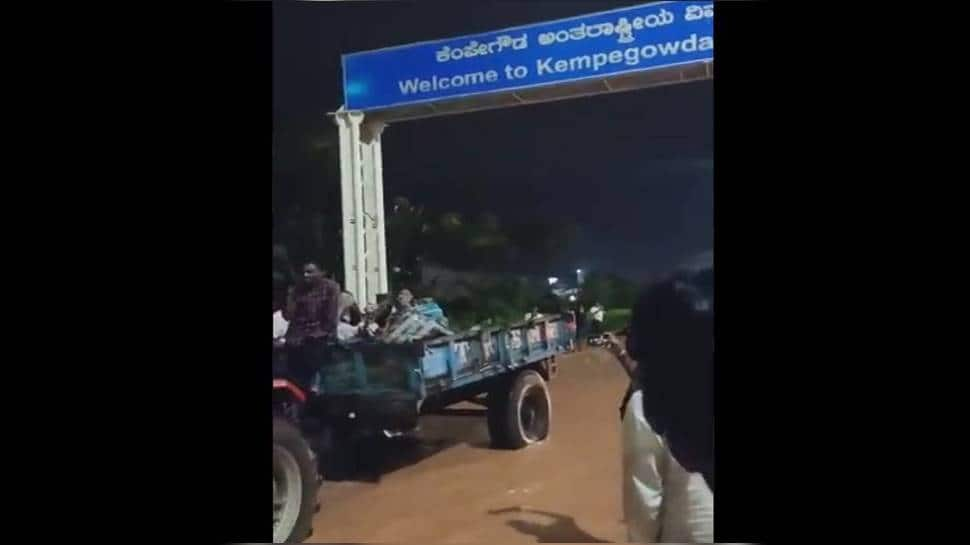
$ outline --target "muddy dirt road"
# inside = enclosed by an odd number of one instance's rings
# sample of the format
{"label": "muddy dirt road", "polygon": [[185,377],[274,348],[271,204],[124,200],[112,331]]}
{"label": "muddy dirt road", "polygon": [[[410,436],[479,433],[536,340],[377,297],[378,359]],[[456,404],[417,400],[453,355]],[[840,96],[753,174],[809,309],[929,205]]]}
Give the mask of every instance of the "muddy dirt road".
{"label": "muddy dirt road", "polygon": [[[545,443],[518,451],[490,450],[484,417],[474,416],[424,417],[417,438],[383,441],[350,481],[326,482],[320,493],[321,509],[314,521],[314,532],[309,542],[409,542],[416,543],[495,542],[506,543],[564,542],[623,542],[626,534],[621,519],[620,475],[621,471],[618,406],[627,385],[622,369],[603,352],[594,349],[559,357],[560,373],[551,383],[553,415],[551,436]],[[471,410],[481,410],[473,405],[461,406]]]}

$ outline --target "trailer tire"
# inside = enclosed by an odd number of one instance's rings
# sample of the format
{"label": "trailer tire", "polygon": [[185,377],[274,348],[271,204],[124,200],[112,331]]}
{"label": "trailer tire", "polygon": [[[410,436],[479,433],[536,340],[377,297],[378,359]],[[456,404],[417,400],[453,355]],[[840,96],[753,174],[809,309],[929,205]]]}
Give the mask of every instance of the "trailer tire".
{"label": "trailer tire", "polygon": [[551,400],[546,382],[538,372],[531,370],[520,372],[505,388],[500,388],[489,395],[488,418],[489,431],[493,446],[500,448],[519,449],[546,439],[549,433],[552,413]]}
{"label": "trailer tire", "polygon": [[307,443],[298,429],[287,420],[280,418],[273,418],[274,519],[273,530],[273,543],[301,542],[311,535],[313,515],[318,508],[317,495],[319,484],[315,458]]}

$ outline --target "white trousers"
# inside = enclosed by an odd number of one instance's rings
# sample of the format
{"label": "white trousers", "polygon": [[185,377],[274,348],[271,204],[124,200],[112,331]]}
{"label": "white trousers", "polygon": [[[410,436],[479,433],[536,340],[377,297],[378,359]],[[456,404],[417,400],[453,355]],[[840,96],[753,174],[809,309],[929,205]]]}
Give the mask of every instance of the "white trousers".
{"label": "white trousers", "polygon": [[632,542],[653,543],[657,542],[712,543],[714,536],[713,494],[700,474],[687,472],[673,457],[662,437],[656,434],[644,417],[642,406],[642,391],[636,390],[627,404],[622,424],[623,487],[623,506],[628,538]]}

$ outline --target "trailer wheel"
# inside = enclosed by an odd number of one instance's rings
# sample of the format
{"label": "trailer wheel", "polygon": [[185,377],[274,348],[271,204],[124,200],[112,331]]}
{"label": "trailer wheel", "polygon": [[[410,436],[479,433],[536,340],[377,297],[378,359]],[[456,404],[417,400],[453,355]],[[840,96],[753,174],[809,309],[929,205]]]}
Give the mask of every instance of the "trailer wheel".
{"label": "trailer wheel", "polygon": [[317,507],[317,493],[319,485],[314,457],[308,445],[297,428],[283,418],[273,418],[273,486],[274,490],[273,521],[273,543],[301,542],[310,535],[312,528],[312,519]]}
{"label": "trailer wheel", "polygon": [[528,370],[517,375],[507,388],[501,388],[489,395],[488,417],[489,431],[493,446],[500,448],[519,449],[546,439],[549,433],[551,418],[551,400],[547,386],[540,374],[532,370]]}

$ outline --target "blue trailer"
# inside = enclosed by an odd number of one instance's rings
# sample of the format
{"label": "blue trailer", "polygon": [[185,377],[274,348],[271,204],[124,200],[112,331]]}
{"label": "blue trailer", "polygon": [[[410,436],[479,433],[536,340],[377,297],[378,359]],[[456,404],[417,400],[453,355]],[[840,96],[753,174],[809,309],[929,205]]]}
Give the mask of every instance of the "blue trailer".
{"label": "blue trailer", "polygon": [[[555,357],[569,347],[570,333],[560,316],[551,316],[502,328],[495,328],[401,345],[357,341],[334,349],[331,363],[321,370],[313,389],[321,399],[314,413],[332,424],[344,424],[371,430],[405,431],[416,426],[419,415],[434,412],[461,401],[483,403],[489,408],[490,429],[495,447],[521,447],[544,438],[548,431],[531,429],[528,424],[548,424],[550,404],[546,384],[555,374]],[[513,415],[502,412],[510,402],[515,402],[515,410],[529,414]],[[498,420],[525,417],[522,428]],[[542,415],[529,413],[541,409]]]}
{"label": "blue trailer", "polygon": [[321,456],[333,441],[349,441],[363,434],[398,434],[415,429],[421,415],[447,413],[447,406],[466,401],[484,406],[491,443],[495,448],[518,449],[547,439],[550,429],[552,405],[547,383],[556,375],[556,356],[568,349],[573,335],[562,316],[552,315],[502,328],[487,328],[450,336],[403,344],[389,344],[366,339],[333,346],[308,389],[302,388],[284,379],[274,378],[274,539],[302,539],[313,512],[298,496],[317,486],[308,482],[295,493],[291,482],[289,493],[277,481],[294,480],[307,473],[289,462],[300,462],[300,457],[277,450],[277,428],[285,439],[299,433],[308,447],[298,446],[298,451],[315,451]]}

